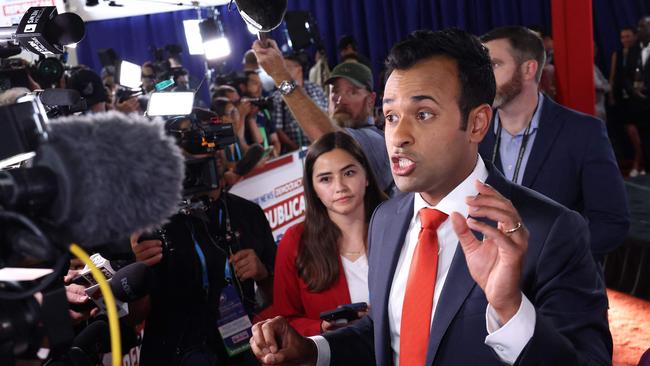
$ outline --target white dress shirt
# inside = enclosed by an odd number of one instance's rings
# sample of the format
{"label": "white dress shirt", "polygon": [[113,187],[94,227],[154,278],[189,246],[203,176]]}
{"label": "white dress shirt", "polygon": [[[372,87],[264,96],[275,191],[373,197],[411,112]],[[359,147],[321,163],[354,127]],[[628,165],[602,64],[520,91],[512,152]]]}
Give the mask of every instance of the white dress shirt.
{"label": "white dress shirt", "polygon": [[650,54],[650,43],[646,44],[648,45],[644,45],[644,46],[642,49],[642,55],[641,53],[642,59],[642,66],[645,66],[646,63]]}
{"label": "white dress shirt", "polygon": [[369,303],[368,274],[368,261],[366,255],[363,255],[354,261],[352,261],[343,256],[341,256],[344,271],[349,290],[351,302],[352,303],[364,302]]}
{"label": "white dress shirt", "polygon": [[[413,216],[410,222],[394,275],[389,297],[388,312],[391,343],[394,365],[399,366],[399,350],[401,315],[408,274],[421,226],[419,212],[421,208],[427,207],[439,210],[449,215],[456,211],[467,218],[469,209],[465,203],[465,197],[479,194],[474,185],[475,180],[485,181],[489,174],[482,159],[479,155],[475,168],[470,175],[435,206],[429,205],[419,194],[415,194]],[[486,326],[488,333],[484,343],[493,348],[500,360],[512,366],[525,346],[533,335],[536,319],[535,309],[528,299],[522,293],[522,302],[518,311],[506,324],[501,325],[495,312],[488,303],[486,311]],[[447,275],[455,252],[458,245],[458,238],[452,227],[451,221],[449,218],[441,224],[437,230],[440,251],[432,311],[432,322],[438,301],[445,284]],[[311,337],[317,345],[318,351],[318,366],[329,365],[330,355],[329,343],[322,336]],[[373,243],[374,246],[382,243]]]}

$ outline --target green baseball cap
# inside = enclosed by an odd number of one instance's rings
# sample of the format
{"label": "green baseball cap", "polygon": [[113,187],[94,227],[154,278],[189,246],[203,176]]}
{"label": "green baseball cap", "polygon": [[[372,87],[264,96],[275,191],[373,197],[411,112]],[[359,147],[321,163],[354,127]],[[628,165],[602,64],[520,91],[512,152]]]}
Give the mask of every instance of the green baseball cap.
{"label": "green baseball cap", "polygon": [[336,66],[332,71],[329,78],[325,82],[325,84],[329,84],[338,78],[344,78],[359,87],[367,88],[369,91],[373,91],[373,77],[372,72],[368,67],[361,63],[357,62],[343,62]]}

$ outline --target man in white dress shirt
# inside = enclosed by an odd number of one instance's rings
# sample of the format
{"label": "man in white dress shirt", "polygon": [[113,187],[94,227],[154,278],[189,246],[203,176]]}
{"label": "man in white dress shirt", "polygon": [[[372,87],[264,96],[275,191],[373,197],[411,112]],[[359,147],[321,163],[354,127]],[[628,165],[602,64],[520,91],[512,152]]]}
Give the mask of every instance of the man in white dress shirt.
{"label": "man in white dress shirt", "polygon": [[386,120],[386,142],[395,181],[402,194],[381,205],[374,213],[369,230],[369,285],[371,308],[369,315],[354,325],[310,339],[301,337],[280,317],[254,325],[251,347],[262,364],[370,365],[604,365],[611,364],[612,343],[606,318],[607,302],[604,288],[589,249],[587,225],[580,215],[526,188],[512,184],[478,155],[478,145],[487,132],[492,115],[491,105],[495,94],[495,81],[488,52],[474,36],[459,30],[415,32],[392,49],[387,61],[389,72],[383,103]]}

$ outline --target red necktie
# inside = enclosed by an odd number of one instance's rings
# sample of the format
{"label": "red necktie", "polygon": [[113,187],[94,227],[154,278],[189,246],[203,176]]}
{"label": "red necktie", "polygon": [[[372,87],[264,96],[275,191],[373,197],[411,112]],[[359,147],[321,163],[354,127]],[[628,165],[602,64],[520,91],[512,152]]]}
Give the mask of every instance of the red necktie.
{"label": "red necktie", "polygon": [[419,212],[422,227],[420,231],[410,267],[403,304],[400,331],[400,343],[399,362],[400,366],[421,366],[425,364],[430,330],[433,301],[437,272],[439,246],[436,229],[447,219],[448,215],[437,210],[423,207]]}

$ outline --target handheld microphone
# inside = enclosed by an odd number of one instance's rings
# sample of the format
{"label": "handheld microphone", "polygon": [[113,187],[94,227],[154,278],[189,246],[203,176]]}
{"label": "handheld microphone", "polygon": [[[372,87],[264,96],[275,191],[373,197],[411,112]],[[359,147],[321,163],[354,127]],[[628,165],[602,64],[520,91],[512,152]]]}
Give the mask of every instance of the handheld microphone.
{"label": "handheld microphone", "polygon": [[110,343],[109,328],[107,322],[103,320],[98,320],[91,323],[76,336],[73,341],[72,346],[80,349],[88,354],[95,355],[101,353],[110,352]]}
{"label": "handheld microphone", "polygon": [[29,51],[40,55],[51,56],[57,54],[63,54],[65,50],[64,46],[70,44],[77,43],[82,40],[85,34],[85,26],[83,20],[77,15],[73,13],[68,13],[58,14],[57,10],[55,6],[46,6],[44,7],[30,7],[23,16],[20,22],[17,26],[5,27],[0,28],[0,40],[7,42],[16,42]]}
{"label": "handheld microphone", "polygon": [[244,176],[250,172],[260,161],[264,156],[264,148],[259,144],[252,144],[246,152],[242,159],[236,163],[234,170],[235,173],[241,176]]}
{"label": "handheld microphone", "polygon": [[159,120],[151,121],[143,117],[127,116],[117,112],[92,115],[64,117],[48,123],[44,141],[38,148],[33,167],[0,171],[0,205],[8,206],[31,205],[35,202],[41,201],[39,217],[61,231],[62,239],[75,241],[88,248],[94,248],[141,230],[149,230],[162,226],[166,219],[177,212],[177,204],[181,199],[182,184],[184,177],[184,156],[173,138],[165,134],[163,122]]}
{"label": "handheld microphone", "polygon": [[153,280],[150,269],[143,262],[136,262],[124,267],[116,272],[113,276],[110,282],[111,289],[116,299],[123,302],[131,302],[142,298],[148,294]]}

